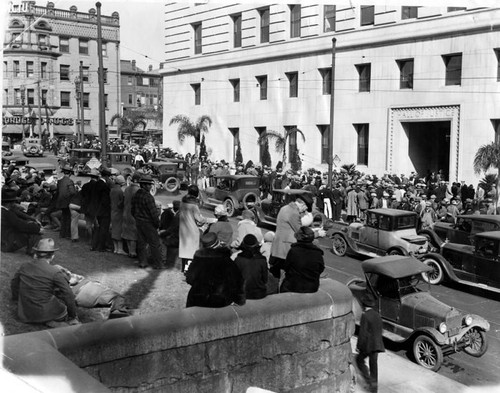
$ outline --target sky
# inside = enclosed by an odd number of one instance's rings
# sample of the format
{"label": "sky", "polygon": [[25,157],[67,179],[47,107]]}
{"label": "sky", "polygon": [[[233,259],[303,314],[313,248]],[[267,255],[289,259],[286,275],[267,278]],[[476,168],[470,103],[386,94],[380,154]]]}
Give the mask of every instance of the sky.
{"label": "sky", "polygon": [[[163,38],[164,34],[163,24],[164,16],[164,0],[100,0],[101,6],[101,15],[106,16],[110,16],[116,10],[120,16],[120,58],[123,60],[136,60],[136,65],[145,71],[151,63],[154,69],[158,69],[160,62],[164,61],[165,53]],[[78,11],[87,13],[90,8],[96,8],[97,0],[50,0],[55,3],[55,8],[68,10],[73,5],[77,6]],[[46,6],[48,0],[36,0],[36,6]],[[16,4],[20,4],[22,0],[9,0]],[[0,0],[4,4],[8,2],[7,0]]]}

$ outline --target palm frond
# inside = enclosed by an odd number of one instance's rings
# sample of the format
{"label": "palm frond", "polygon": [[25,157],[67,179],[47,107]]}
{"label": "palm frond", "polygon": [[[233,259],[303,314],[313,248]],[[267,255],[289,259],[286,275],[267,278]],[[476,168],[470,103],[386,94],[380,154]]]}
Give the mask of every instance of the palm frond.
{"label": "palm frond", "polygon": [[171,125],[179,123],[179,124],[186,123],[191,123],[190,119],[185,115],[177,115],[172,118],[171,119],[169,125]]}
{"label": "palm frond", "polygon": [[500,169],[500,143],[493,142],[489,144],[481,146],[477,151],[474,158],[473,165],[474,172],[477,174],[488,171],[491,167],[492,168]]}

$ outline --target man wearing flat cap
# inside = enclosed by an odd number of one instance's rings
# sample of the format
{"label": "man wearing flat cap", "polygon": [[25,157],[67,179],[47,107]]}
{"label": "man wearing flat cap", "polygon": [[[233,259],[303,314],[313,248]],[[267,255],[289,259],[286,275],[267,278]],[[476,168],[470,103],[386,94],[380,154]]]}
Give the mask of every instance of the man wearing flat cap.
{"label": "man wearing flat cap", "polygon": [[19,199],[15,190],[6,189],[2,189],[1,196],[2,200],[1,213],[1,252],[14,252],[26,246],[26,254],[33,255],[32,247],[37,244],[43,231],[41,224],[32,217],[24,213],[21,209],[16,207]]}

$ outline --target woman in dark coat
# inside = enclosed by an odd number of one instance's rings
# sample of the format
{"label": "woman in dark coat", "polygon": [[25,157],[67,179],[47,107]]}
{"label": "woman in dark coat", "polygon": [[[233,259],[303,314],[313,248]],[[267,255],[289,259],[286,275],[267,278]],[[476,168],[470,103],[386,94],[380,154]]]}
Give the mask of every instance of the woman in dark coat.
{"label": "woman in dark coat", "polygon": [[319,279],[321,274],[324,270],[325,266],[323,258],[323,251],[313,243],[315,237],[314,232],[311,228],[303,226],[294,234],[297,242],[291,245],[290,251],[288,253],[284,265],[285,277],[280,288],[280,292],[314,293],[319,289]]}
{"label": "woman in dark coat", "polygon": [[246,298],[249,299],[261,299],[265,297],[267,292],[268,271],[266,258],[260,253],[260,245],[256,237],[251,234],[247,234],[239,247],[241,251],[236,257],[235,262],[242,274],[245,284],[244,283]]}

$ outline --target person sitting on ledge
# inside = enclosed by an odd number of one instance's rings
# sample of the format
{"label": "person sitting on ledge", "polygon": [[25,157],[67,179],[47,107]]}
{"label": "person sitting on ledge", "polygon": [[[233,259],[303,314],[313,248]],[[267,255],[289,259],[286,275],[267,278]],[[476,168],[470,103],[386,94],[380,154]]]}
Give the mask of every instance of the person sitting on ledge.
{"label": "person sitting on ledge", "polygon": [[243,277],[238,267],[231,258],[231,250],[221,244],[217,236],[214,232],[209,232],[201,237],[202,248],[196,251],[194,255],[193,260],[188,266],[186,274],[186,281],[191,287],[187,297],[186,307],[191,307],[195,306],[220,308],[233,304],[244,305],[246,301]]}

